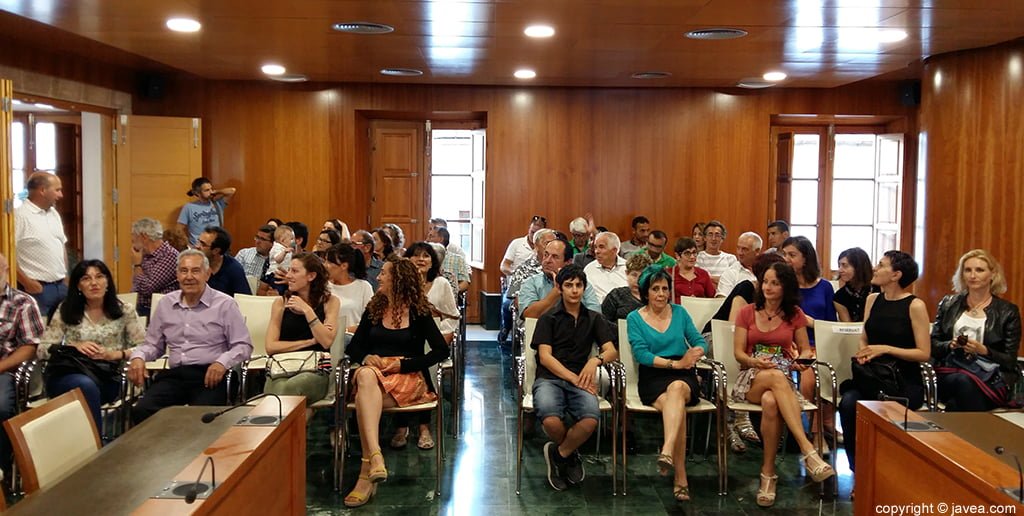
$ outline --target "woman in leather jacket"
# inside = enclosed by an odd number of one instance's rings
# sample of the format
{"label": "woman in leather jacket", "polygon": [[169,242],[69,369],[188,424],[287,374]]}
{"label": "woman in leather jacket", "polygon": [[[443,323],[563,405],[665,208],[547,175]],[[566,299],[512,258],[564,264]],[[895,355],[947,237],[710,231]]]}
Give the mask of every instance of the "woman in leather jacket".
{"label": "woman in leather jacket", "polygon": [[[952,281],[955,293],[945,296],[939,304],[931,335],[933,359],[941,367],[950,353],[962,353],[967,360],[982,357],[999,365],[999,372],[1009,388],[1018,380],[1017,356],[1021,337],[1021,318],[1018,306],[996,296],[1005,292],[1007,287],[1001,266],[986,250],[976,249],[968,252],[961,257]],[[961,372],[940,372],[938,379],[938,395],[948,411],[987,411],[1006,404],[1007,389],[995,393],[974,376]]]}

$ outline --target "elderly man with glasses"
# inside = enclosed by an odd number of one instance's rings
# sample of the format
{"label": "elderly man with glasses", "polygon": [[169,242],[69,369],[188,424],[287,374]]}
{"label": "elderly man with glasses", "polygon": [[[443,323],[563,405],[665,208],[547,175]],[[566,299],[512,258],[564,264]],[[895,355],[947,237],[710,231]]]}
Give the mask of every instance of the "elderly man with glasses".
{"label": "elderly man with glasses", "polygon": [[697,261],[697,266],[705,270],[711,275],[712,281],[717,288],[719,280],[723,273],[738,263],[736,256],[721,250],[722,243],[727,234],[725,227],[722,223],[716,220],[711,220],[706,224],[704,232],[705,242],[705,249],[698,254]]}
{"label": "elderly man with glasses", "polygon": [[133,273],[132,278],[132,291],[138,293],[136,310],[139,315],[148,316],[150,312],[152,293],[167,293],[179,289],[176,273],[178,251],[163,239],[164,230],[160,222],[152,218],[142,218],[132,224],[131,228]]}

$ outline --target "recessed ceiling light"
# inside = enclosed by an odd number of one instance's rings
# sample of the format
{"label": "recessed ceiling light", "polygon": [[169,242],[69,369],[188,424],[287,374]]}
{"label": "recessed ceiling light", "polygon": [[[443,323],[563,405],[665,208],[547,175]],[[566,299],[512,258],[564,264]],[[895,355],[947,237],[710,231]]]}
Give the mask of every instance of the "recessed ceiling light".
{"label": "recessed ceiling light", "polygon": [[742,78],[736,85],[738,87],[750,89],[759,89],[773,87],[778,83],[764,80],[756,77]]}
{"label": "recessed ceiling light", "polygon": [[408,77],[422,76],[425,73],[422,71],[417,69],[405,68],[385,68],[380,70],[380,74],[385,76]]}
{"label": "recessed ceiling light", "polygon": [[277,64],[266,64],[261,67],[262,72],[269,75],[275,76],[285,74],[286,70],[284,66]]}
{"label": "recessed ceiling light", "polygon": [[776,82],[781,81],[786,79],[787,75],[786,73],[779,71],[766,72],[768,73],[763,74],[762,78],[766,81]]}
{"label": "recessed ceiling light", "polygon": [[685,34],[687,38],[702,40],[723,40],[740,38],[746,36],[748,32],[740,29],[730,28],[708,28],[704,29],[699,29],[690,31]]}
{"label": "recessed ceiling light", "polygon": [[636,72],[631,75],[632,78],[637,79],[658,79],[670,77],[672,74],[668,72],[654,71],[644,71],[640,72]]}
{"label": "recessed ceiling light", "polygon": [[536,72],[532,70],[528,69],[522,69],[514,71],[514,76],[519,79],[532,79],[536,77]]}
{"label": "recessed ceiling light", "polygon": [[196,20],[188,18],[171,18],[166,21],[167,28],[173,31],[190,33],[199,31],[201,28],[201,24]]}
{"label": "recessed ceiling light", "polygon": [[524,30],[524,34],[529,37],[536,38],[547,38],[551,37],[556,33],[553,27],[546,25],[530,25]]}
{"label": "recessed ceiling light", "polygon": [[905,31],[897,29],[889,29],[887,30],[880,30],[877,35],[877,40],[882,43],[891,43],[901,41],[907,38],[907,34]]}
{"label": "recessed ceiling light", "polygon": [[304,82],[308,81],[308,77],[304,74],[292,73],[287,73],[279,75],[273,75],[269,77],[272,80],[282,82],[287,82],[291,83]]}
{"label": "recessed ceiling light", "polygon": [[341,22],[332,24],[332,30],[345,33],[358,34],[386,34],[394,31],[394,27],[384,24],[379,23],[354,21],[355,22]]}

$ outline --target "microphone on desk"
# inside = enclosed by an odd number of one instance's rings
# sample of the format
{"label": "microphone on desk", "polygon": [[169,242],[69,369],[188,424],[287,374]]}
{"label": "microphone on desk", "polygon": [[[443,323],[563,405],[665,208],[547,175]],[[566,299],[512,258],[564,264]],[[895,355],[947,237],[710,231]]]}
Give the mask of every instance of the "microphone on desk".
{"label": "microphone on desk", "polygon": [[[1019,487],[1016,494],[1019,502],[1024,504],[1024,468],[1022,468],[1021,462],[1017,454],[1013,453],[1008,454],[1013,457],[1017,466],[1019,477]],[[996,446],[994,451],[1000,455],[1006,454],[1005,448],[1002,446]]]}
{"label": "microphone on desk", "polygon": [[[191,487],[185,496],[184,499],[187,504],[193,504],[199,495],[199,489],[202,484],[201,480],[207,466],[210,466],[211,470],[211,481],[209,489],[211,493],[216,486],[215,473],[215,464],[212,456],[207,456],[206,460],[195,482]],[[203,486],[205,492],[205,486]]]}
{"label": "microphone on desk", "polygon": [[276,423],[280,423],[283,419],[283,404],[281,399],[278,395],[270,393],[262,393],[246,400],[239,404],[227,408],[217,412],[211,412],[204,414],[201,419],[203,423],[209,424],[222,415],[228,412],[243,406],[247,406],[251,402],[268,396],[277,399],[278,403],[279,412]]}
{"label": "microphone on desk", "polygon": [[908,422],[909,404],[910,400],[906,397],[896,396],[892,396],[888,395],[883,392],[881,395],[883,401],[895,401],[899,402],[903,404],[905,408],[904,413],[904,419],[902,427],[905,431],[908,431]]}

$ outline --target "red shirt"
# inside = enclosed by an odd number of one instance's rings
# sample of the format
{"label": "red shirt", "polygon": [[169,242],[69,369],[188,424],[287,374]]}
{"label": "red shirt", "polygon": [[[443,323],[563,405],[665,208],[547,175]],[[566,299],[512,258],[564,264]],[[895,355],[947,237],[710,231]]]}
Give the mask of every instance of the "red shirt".
{"label": "red shirt", "polygon": [[673,272],[674,288],[673,303],[679,303],[680,296],[710,298],[715,296],[716,290],[707,271],[698,267],[694,267],[695,278],[692,281],[681,276],[681,270],[677,267],[673,267]]}

